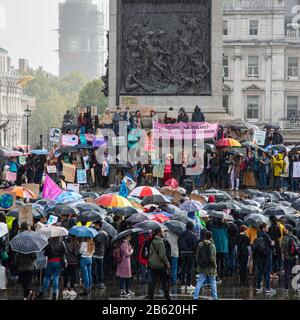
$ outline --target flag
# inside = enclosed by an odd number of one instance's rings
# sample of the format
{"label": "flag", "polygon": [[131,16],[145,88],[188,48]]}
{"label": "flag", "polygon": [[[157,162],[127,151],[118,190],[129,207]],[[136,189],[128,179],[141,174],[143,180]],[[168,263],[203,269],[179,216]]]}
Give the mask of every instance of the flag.
{"label": "flag", "polygon": [[52,200],[56,200],[56,199],[62,192],[62,190],[47,174],[43,188],[43,192],[42,194],[44,199]]}

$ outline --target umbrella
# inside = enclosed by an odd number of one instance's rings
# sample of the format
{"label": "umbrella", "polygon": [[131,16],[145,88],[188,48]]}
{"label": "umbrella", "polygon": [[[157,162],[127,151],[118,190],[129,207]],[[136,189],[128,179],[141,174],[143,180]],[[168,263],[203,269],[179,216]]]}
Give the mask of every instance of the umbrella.
{"label": "umbrella", "polygon": [[176,189],[180,186],[179,185],[176,179],[172,178],[168,180],[165,182],[165,185],[174,188],[172,189]]}
{"label": "umbrella", "polygon": [[155,221],[156,221],[160,223],[163,223],[170,220],[171,219],[163,214],[159,213],[156,214],[154,214],[152,219],[150,220]]}
{"label": "umbrella", "polygon": [[189,200],[180,204],[179,208],[184,211],[189,212],[195,212],[200,210],[204,207],[203,206],[201,203],[194,200]]}
{"label": "umbrella", "polygon": [[292,201],[298,197],[298,194],[294,192],[290,192],[286,191],[282,193],[282,196],[288,201]]}
{"label": "umbrella", "polygon": [[68,204],[76,202],[80,202],[85,203],[83,197],[79,194],[73,191],[64,191],[58,196],[55,202],[57,203],[55,204]]}
{"label": "umbrella", "polygon": [[258,213],[262,213],[263,212],[262,209],[259,208],[255,206],[250,205],[245,207],[244,207],[240,210],[240,214],[242,215],[246,215]]}
{"label": "umbrella", "polygon": [[103,220],[102,223],[102,229],[111,237],[117,236],[118,232],[112,225],[107,222]]}
{"label": "umbrella", "polygon": [[172,204],[164,204],[159,206],[162,210],[172,214],[184,214],[185,212],[178,207]]}
{"label": "umbrella", "polygon": [[133,224],[141,222],[148,220],[151,220],[152,216],[151,214],[143,213],[137,213],[135,214],[134,214],[127,219],[127,221]]}
{"label": "umbrella", "polygon": [[162,195],[161,194],[156,188],[148,186],[142,186],[134,189],[130,194],[130,196],[140,197],[140,198],[148,196],[158,195]]}
{"label": "umbrella", "polygon": [[247,189],[244,191],[246,194],[250,194],[249,195],[254,197],[255,196],[261,196],[264,194],[260,191],[255,189]]}
{"label": "umbrella", "polygon": [[291,148],[290,153],[296,153],[300,152],[300,145],[298,145],[296,146]]}
{"label": "umbrella", "polygon": [[46,225],[36,232],[40,233],[44,235],[48,238],[63,237],[68,236],[68,230],[62,227],[54,226],[48,226]]}
{"label": "umbrella", "polygon": [[254,197],[253,200],[261,205],[265,203],[266,202],[266,198],[264,197]]}
{"label": "umbrella", "polygon": [[163,227],[161,225],[159,222],[151,220],[147,221],[144,221],[139,223],[133,226],[135,227],[142,228],[140,229],[147,230],[151,230],[153,231]]}
{"label": "umbrella", "polygon": [[127,217],[131,216],[139,212],[139,210],[133,207],[125,207],[121,208],[114,208],[113,207],[112,212],[116,215]]}
{"label": "umbrella", "polygon": [[79,213],[80,213],[78,209],[70,206],[71,205],[62,204],[58,204],[53,208],[51,208],[51,211],[56,214],[60,216],[73,215],[79,215]]}
{"label": "umbrella", "polygon": [[136,228],[132,229],[126,230],[120,233],[114,237],[113,238],[111,242],[112,243],[121,239],[122,239],[127,236],[130,235],[137,233],[138,233],[143,230],[139,228]]}
{"label": "umbrella", "polygon": [[171,219],[174,220],[180,221],[181,222],[185,224],[188,222],[190,222],[194,223],[194,220],[188,217],[187,214],[174,214]]}
{"label": "umbrella", "polygon": [[94,222],[100,220],[104,220],[104,219],[106,215],[104,215],[101,213],[97,211],[88,211],[90,212],[85,212],[80,216],[78,220],[81,222],[86,222],[84,223],[90,222]]}
{"label": "umbrella", "polygon": [[216,146],[215,145],[206,143],[205,146],[205,150],[209,151],[210,152],[216,152]]}
{"label": "umbrella", "polygon": [[248,225],[258,228],[262,223],[266,223],[269,224],[269,218],[261,214],[252,214],[245,217],[244,222]]}
{"label": "umbrella", "polygon": [[222,211],[211,210],[213,211],[208,211],[208,215],[211,217],[220,219],[224,219],[229,220],[229,219],[231,216]]}
{"label": "umbrella", "polygon": [[241,147],[241,145],[237,140],[230,138],[222,138],[224,139],[220,139],[217,143],[216,146],[219,147]]}
{"label": "umbrella", "polygon": [[227,210],[237,210],[242,209],[239,206],[231,202],[221,202],[217,203],[210,203],[205,205],[204,208],[206,210],[214,210],[218,211]]}
{"label": "umbrella", "polygon": [[1,151],[1,156],[4,157],[18,157],[24,155],[21,152],[13,150],[7,149],[4,150],[3,148]]}
{"label": "umbrella", "polygon": [[228,153],[234,155],[235,156],[244,157],[244,156],[240,151],[235,149],[230,149],[232,150],[228,150]]}
{"label": "umbrella", "polygon": [[24,231],[26,232],[21,232],[14,237],[10,242],[11,247],[13,251],[18,252],[22,254],[30,254],[39,252],[43,250],[47,245],[48,244],[47,237],[41,233],[29,231]]}
{"label": "umbrella", "polygon": [[257,147],[255,144],[248,141],[245,141],[241,143],[242,146],[248,148],[252,149],[256,149]]}
{"label": "umbrella", "polygon": [[132,199],[128,199],[130,203],[131,203],[133,207],[141,211],[144,211],[144,209],[142,205],[138,202],[136,202],[136,201]]}
{"label": "umbrella", "polygon": [[42,205],[43,207],[55,205],[55,201],[47,199],[41,199],[37,201],[36,204]]}
{"label": "umbrella", "polygon": [[102,195],[94,201],[99,205],[105,207],[133,207],[131,203],[124,197],[114,194],[106,194]]}
{"label": "umbrella", "polygon": [[6,224],[2,222],[0,222],[0,238],[1,238],[7,234],[8,234],[8,229],[7,224]]}
{"label": "umbrella", "polygon": [[279,152],[285,152],[287,151],[287,147],[283,145],[272,145],[271,148],[273,150],[277,150]]}
{"label": "umbrella", "polygon": [[104,208],[102,208],[95,204],[91,203],[85,203],[83,204],[79,204],[75,207],[80,211],[78,212],[83,213],[89,211],[96,211],[106,216],[107,212]]}
{"label": "umbrella", "polygon": [[259,207],[262,205],[257,201],[256,201],[253,199],[246,199],[242,200],[242,203],[246,205],[250,205]]}
{"label": "umbrella", "polygon": [[279,124],[271,123],[272,124],[268,124],[263,127],[264,130],[268,129],[272,129],[276,130],[278,129],[282,129],[282,128]]}
{"label": "umbrella", "polygon": [[166,196],[159,194],[161,195],[156,195],[145,197],[143,199],[141,203],[143,205],[152,204],[156,204],[171,203],[171,201]]}
{"label": "umbrella", "polygon": [[47,150],[33,150],[30,152],[34,155],[48,155],[49,153],[49,151]]}
{"label": "umbrella", "polygon": [[82,192],[81,194],[83,198],[91,198],[95,200],[95,199],[99,197],[99,194],[96,192]]}
{"label": "umbrella", "polygon": [[164,225],[167,226],[170,231],[174,233],[179,235],[186,230],[186,225],[183,223],[177,220],[172,220],[164,222]]}
{"label": "umbrella", "polygon": [[77,226],[73,226],[69,231],[69,235],[70,235],[81,238],[94,238],[99,234],[95,229],[86,227],[84,226],[79,227]]}
{"label": "umbrella", "polygon": [[32,199],[37,199],[38,195],[34,194],[35,193],[27,188],[18,186],[14,186],[7,189],[7,191],[11,192],[16,194],[16,197]]}
{"label": "umbrella", "polygon": [[264,215],[268,216],[272,215],[277,216],[281,216],[290,215],[294,213],[294,210],[290,209],[292,208],[281,206],[273,206],[275,207],[270,207],[268,208],[264,211]]}
{"label": "umbrella", "polygon": [[207,212],[208,211],[202,210],[195,212],[195,216],[199,219],[206,218],[210,217],[209,216]]}
{"label": "umbrella", "polygon": [[34,218],[36,219],[40,218],[44,218],[47,217],[47,213],[42,209],[38,207],[32,207],[32,213]]}

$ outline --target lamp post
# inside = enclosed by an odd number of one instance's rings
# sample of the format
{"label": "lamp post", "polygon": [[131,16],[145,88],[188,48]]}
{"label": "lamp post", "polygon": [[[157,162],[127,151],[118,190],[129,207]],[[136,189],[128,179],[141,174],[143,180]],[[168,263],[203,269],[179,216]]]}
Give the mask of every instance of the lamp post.
{"label": "lamp post", "polygon": [[7,136],[7,132],[8,130],[6,128],[3,130],[4,134],[4,146],[6,146]]}
{"label": "lamp post", "polygon": [[29,108],[29,107],[28,105],[25,111],[24,115],[26,118],[27,124],[26,122],[27,127],[26,138],[27,152],[29,152],[29,119],[31,116],[31,112],[32,112]]}

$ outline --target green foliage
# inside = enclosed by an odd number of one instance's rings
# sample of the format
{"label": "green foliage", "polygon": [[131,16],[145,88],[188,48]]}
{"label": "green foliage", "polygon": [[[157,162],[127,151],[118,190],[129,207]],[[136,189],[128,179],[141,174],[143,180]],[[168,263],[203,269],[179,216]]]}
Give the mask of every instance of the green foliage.
{"label": "green foliage", "polygon": [[102,114],[107,106],[107,99],[104,95],[102,91],[104,85],[102,80],[95,80],[90,82],[80,91],[79,96],[79,104],[82,106],[97,106],[98,108],[98,113]]}

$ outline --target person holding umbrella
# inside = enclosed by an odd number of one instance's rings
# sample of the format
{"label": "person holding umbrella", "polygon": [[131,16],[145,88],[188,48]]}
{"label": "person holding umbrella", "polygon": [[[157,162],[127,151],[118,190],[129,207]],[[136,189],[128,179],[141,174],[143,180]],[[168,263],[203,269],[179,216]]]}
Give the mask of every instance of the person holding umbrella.
{"label": "person holding umbrella", "polygon": [[250,240],[248,236],[246,235],[247,227],[248,226],[243,225],[241,226],[240,227],[240,233],[237,238],[237,254],[239,269],[240,285],[242,286],[246,286],[248,285],[247,280],[247,267],[249,255],[250,244]]}
{"label": "person holding umbrella", "polygon": [[80,262],[80,268],[82,273],[84,286],[84,290],[83,295],[88,295],[90,292],[91,287],[92,283],[92,257],[95,252],[95,244],[92,238],[83,238],[83,242],[81,242],[80,249],[79,251],[81,255]]}
{"label": "person holding umbrella", "polygon": [[131,238],[131,234],[127,234],[123,239],[119,249],[120,255],[120,260],[117,266],[116,275],[116,276],[120,278],[120,295],[121,297],[128,296],[132,296],[136,294],[134,292],[130,290],[130,279],[132,278],[131,261],[131,256],[133,255],[134,251],[130,243]]}

